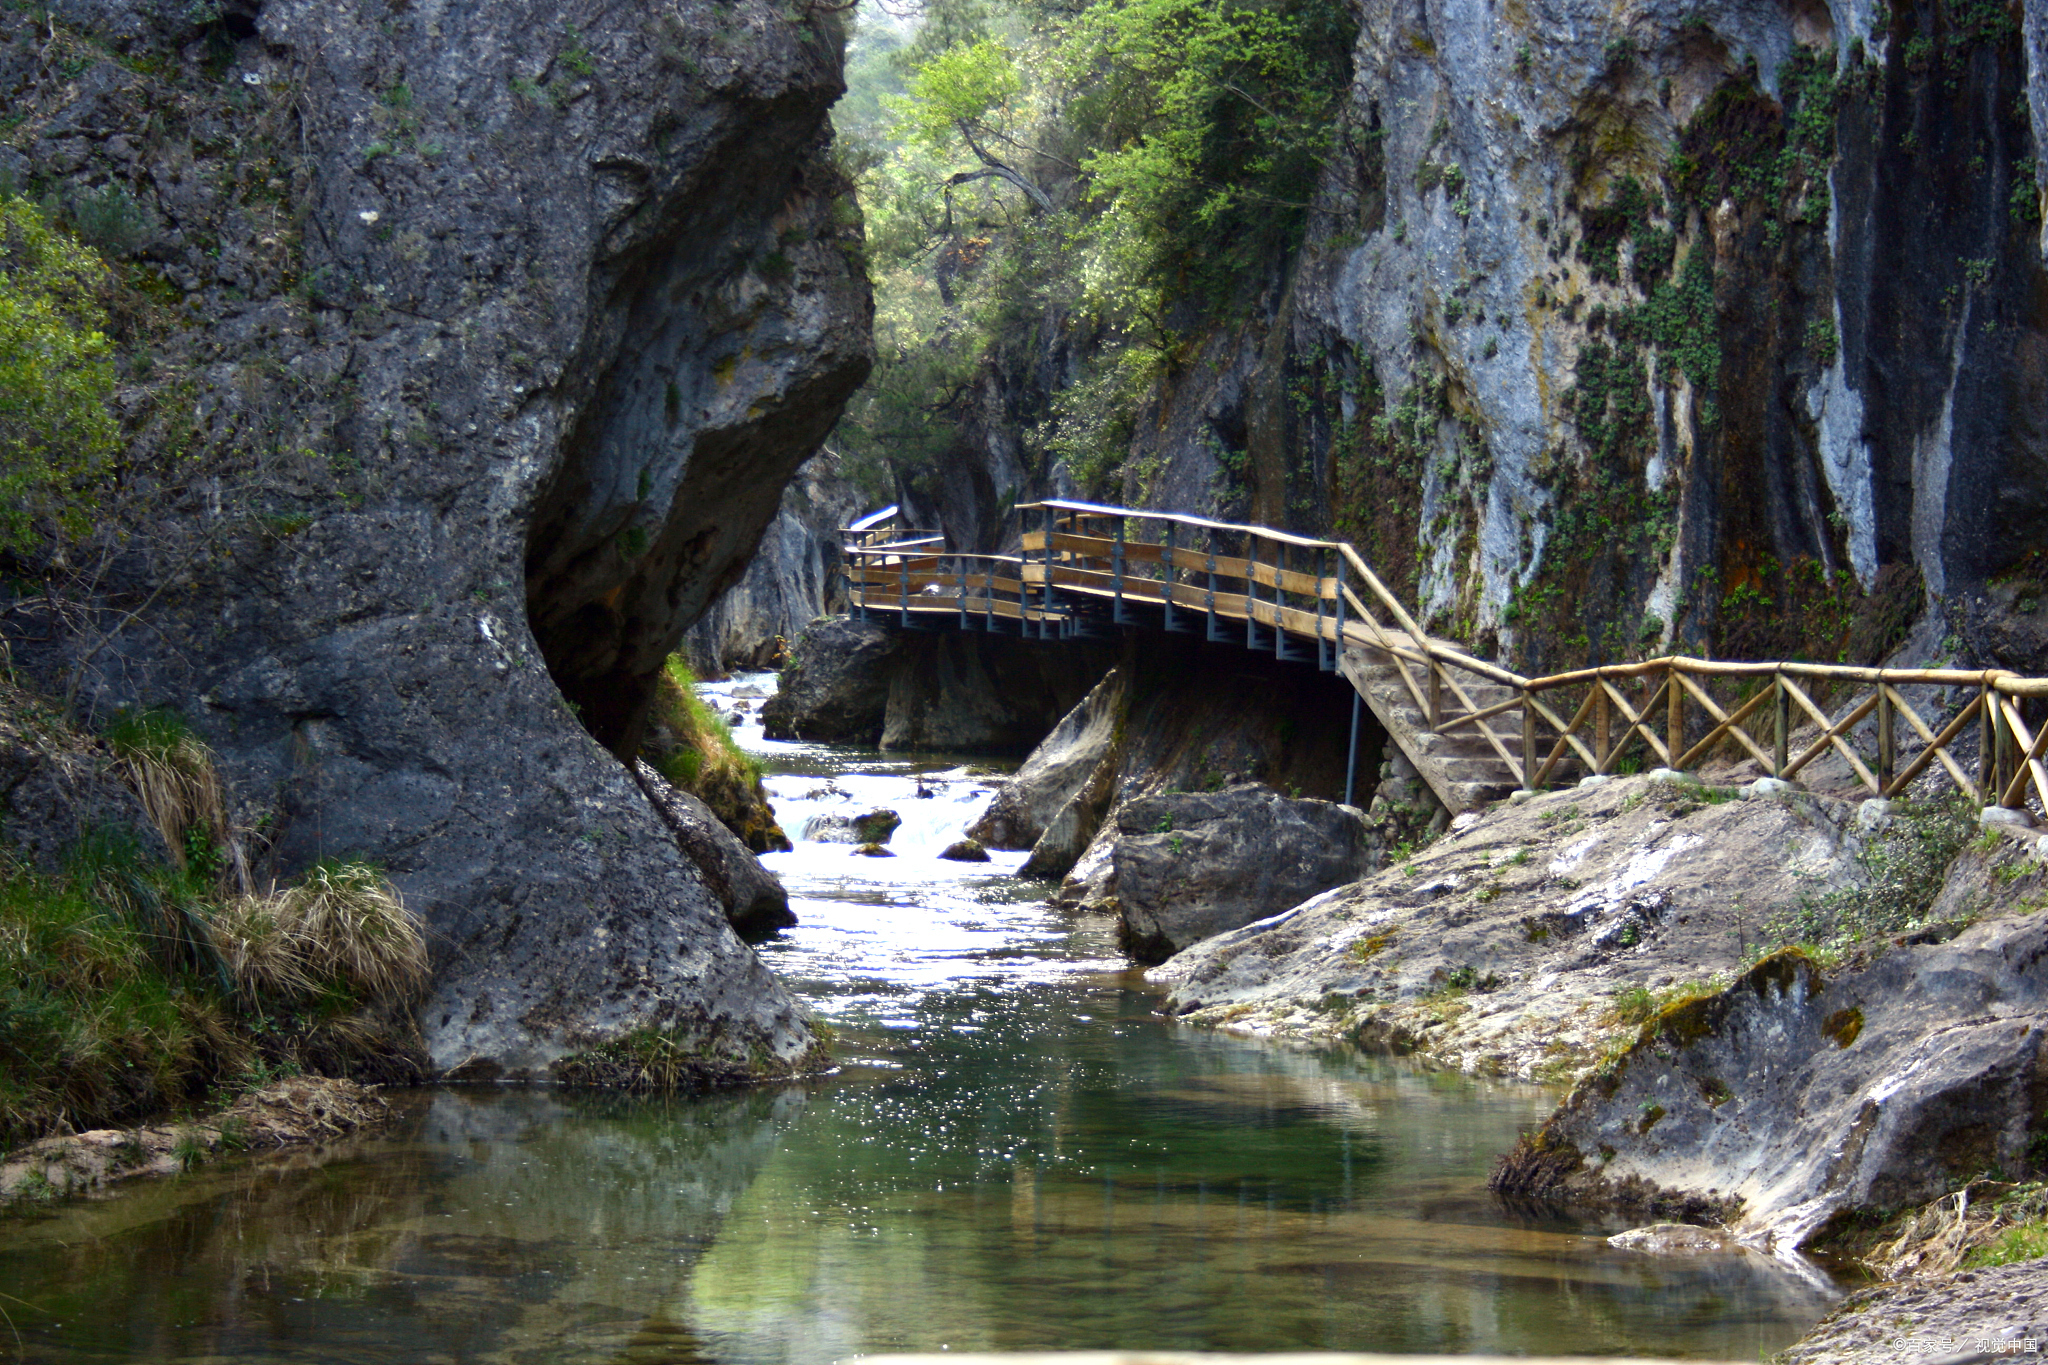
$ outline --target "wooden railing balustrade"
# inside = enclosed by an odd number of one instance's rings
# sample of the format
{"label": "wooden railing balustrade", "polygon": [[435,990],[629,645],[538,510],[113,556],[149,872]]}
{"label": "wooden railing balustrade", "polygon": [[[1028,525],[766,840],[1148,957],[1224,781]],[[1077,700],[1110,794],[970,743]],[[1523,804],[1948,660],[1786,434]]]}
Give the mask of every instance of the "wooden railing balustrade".
{"label": "wooden railing balustrade", "polygon": [[[1504,785],[1539,790],[1571,772],[1606,775],[1635,762],[1689,770],[1719,751],[1748,755],[1773,777],[1791,780],[1831,751],[1873,796],[1896,797],[1937,763],[1956,790],[1983,805],[2048,811],[2048,681],[1999,670],[1881,669],[1791,661],[1739,662],[1674,656],[1528,678],[1429,635],[1350,544],[1185,515],[1065,501],[1020,506],[1020,553],[1006,556],[952,553],[939,532],[900,527],[892,507],[846,529],[847,579],[854,610],[912,628],[946,625],[1054,638],[1097,635],[1124,624],[1150,624],[1340,670],[1349,650],[1389,663],[1429,734],[1476,736]],[[1949,749],[1975,725],[1979,762],[1971,773]],[[1944,690],[1909,698],[1908,688]]]}

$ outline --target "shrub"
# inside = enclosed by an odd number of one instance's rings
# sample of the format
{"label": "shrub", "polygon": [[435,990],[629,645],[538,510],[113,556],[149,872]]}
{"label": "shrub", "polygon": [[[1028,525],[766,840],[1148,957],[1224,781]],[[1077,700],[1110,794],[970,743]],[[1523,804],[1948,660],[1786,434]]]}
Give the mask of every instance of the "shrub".
{"label": "shrub", "polygon": [[80,535],[88,528],[92,503],[89,480],[115,448],[119,432],[108,405],[114,385],[113,346],[103,331],[107,319],[98,295],[107,273],[98,253],[54,230],[30,201],[12,195],[0,200],[0,550],[24,550],[33,542],[37,521],[52,521],[64,534]]}
{"label": "shrub", "polygon": [[178,867],[206,874],[217,870],[218,850],[227,843],[228,829],[225,801],[210,751],[189,729],[182,717],[167,709],[123,710],[105,727],[104,738],[126,769],[126,774]]}
{"label": "shrub", "polygon": [[42,874],[0,853],[0,1144],[37,1136],[65,1120],[77,1128],[115,1123],[199,1101],[215,1086],[299,1070],[302,1057],[330,1070],[403,1076],[414,1043],[405,1011],[426,981],[427,956],[417,923],[375,871],[361,865],[316,866],[298,885],[214,907],[192,895],[188,876],[145,860],[132,840],[106,832],[80,844],[60,877]]}
{"label": "shrub", "polygon": [[1978,832],[1975,807],[1958,800],[1911,808],[1879,838],[1868,845],[1858,859],[1866,876],[1863,883],[1803,899],[1790,913],[1764,924],[1765,951],[1787,944],[1806,944],[1824,952],[1841,952],[1873,940],[1882,940],[1922,928],[1941,890],[1949,866]]}

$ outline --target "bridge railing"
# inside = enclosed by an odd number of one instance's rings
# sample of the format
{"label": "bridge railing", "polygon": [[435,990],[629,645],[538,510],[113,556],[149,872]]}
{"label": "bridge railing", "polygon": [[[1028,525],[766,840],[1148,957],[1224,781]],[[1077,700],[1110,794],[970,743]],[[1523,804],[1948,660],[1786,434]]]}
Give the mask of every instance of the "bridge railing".
{"label": "bridge railing", "polygon": [[[1752,758],[1771,776],[1791,780],[1830,752],[1840,757],[1858,785],[1876,797],[1897,797],[1938,762],[1954,790],[1984,805],[2040,809],[2048,799],[2048,725],[2038,724],[2048,683],[2002,670],[1885,669],[1809,663],[1717,661],[1675,656],[1531,679],[1522,689],[1527,708],[1550,726],[1554,740],[1547,750],[1525,742],[1521,767],[1523,786],[1540,789],[1570,752],[1592,773],[1612,773],[1629,753],[1646,751],[1664,767],[1690,769],[1718,750]],[[1976,771],[1968,771],[1951,748],[1974,729],[1977,741]]]}
{"label": "bridge railing", "polygon": [[[2048,681],[1999,670],[1881,669],[1797,662],[1736,662],[1674,656],[1529,678],[1430,635],[1350,544],[1192,516],[1053,499],[1020,507],[1021,551],[1013,556],[951,554],[940,535],[870,518],[847,532],[848,576],[856,611],[894,613],[903,626],[954,614],[962,627],[1005,628],[1047,638],[1140,621],[1338,669],[1347,650],[1363,650],[1390,665],[1428,733],[1473,736],[1506,784],[1539,790],[1564,778],[1656,764],[1685,771],[1717,755],[1753,758],[1769,775],[1790,780],[1832,753],[1871,795],[1896,797],[1937,764],[1956,790],[1983,805],[2048,811]],[[1974,731],[1977,753],[1972,769],[1952,749]]]}

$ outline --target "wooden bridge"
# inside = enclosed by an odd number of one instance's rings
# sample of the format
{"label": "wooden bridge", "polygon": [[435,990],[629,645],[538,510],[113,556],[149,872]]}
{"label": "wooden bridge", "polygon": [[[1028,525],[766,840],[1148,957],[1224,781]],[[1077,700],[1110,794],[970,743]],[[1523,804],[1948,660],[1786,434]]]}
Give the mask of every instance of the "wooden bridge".
{"label": "wooden bridge", "polygon": [[[1735,662],[1673,656],[1528,678],[1427,633],[1351,545],[1184,515],[1063,501],[1025,505],[1020,555],[955,554],[939,532],[905,529],[893,507],[865,518],[844,532],[852,611],[906,629],[959,629],[1047,639],[1105,638],[1128,626],[1202,636],[1343,674],[1356,692],[1347,803],[1354,796],[1358,706],[1364,704],[1451,812],[1629,765],[1694,770],[1713,755],[1751,756],[1772,777],[1792,780],[1830,752],[1844,760],[1848,782],[1876,796],[1897,796],[1938,763],[1952,787],[1980,805],[2039,814],[2048,798],[2048,725],[2040,722],[2048,682],[2001,670],[1883,669],[1789,661]],[[1968,768],[1952,749],[1975,731],[1975,759]]]}

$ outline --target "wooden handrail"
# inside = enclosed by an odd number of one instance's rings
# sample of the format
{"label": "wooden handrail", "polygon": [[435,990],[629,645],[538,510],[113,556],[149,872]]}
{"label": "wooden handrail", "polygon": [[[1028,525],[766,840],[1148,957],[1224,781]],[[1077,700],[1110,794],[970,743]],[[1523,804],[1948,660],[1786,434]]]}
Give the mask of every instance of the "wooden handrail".
{"label": "wooden handrail", "polygon": [[[1429,731],[1474,733],[1514,780],[1541,786],[1569,753],[1594,772],[1606,772],[1634,746],[1675,768],[1688,768],[1725,743],[1735,743],[1775,775],[1790,778],[1826,752],[1837,752],[1860,784],[1882,797],[1902,792],[1937,760],[1958,790],[2009,807],[2048,801],[2048,725],[2035,732],[2019,702],[2048,697],[2048,678],[2025,677],[2003,669],[1889,668],[1792,661],[1707,660],[1678,655],[1584,668],[1531,678],[1430,636],[1351,544],[1186,514],[1050,499],[1019,507],[1022,553],[1009,555],[950,554],[941,533],[895,526],[896,508],[865,517],[847,529],[848,584],[861,604],[903,614],[954,611],[1022,621],[1041,635],[1082,628],[1089,600],[1124,620],[1126,603],[1165,607],[1167,628],[1189,616],[1240,621],[1285,656],[1287,637],[1315,639],[1325,669],[1347,648],[1367,648],[1386,658]],[[1938,730],[1898,691],[1906,686],[1966,689],[1976,695]],[[1975,718],[1985,733],[1983,777],[1975,781],[1947,750]],[[1727,711],[1708,690],[1716,679],[1766,685]],[[1524,727],[1519,757],[1488,722],[1518,710]],[[1875,711],[1878,737],[1874,770],[1859,751],[1853,733]],[[1480,706],[1459,675],[1512,689],[1509,699]],[[1568,722],[1542,696],[1582,686],[1587,691]],[[1855,692],[1838,718],[1816,700],[1822,684]],[[1687,743],[1687,706],[1700,706],[1709,722],[1703,738]],[[1159,542],[1131,537],[1126,522],[1158,522],[1166,532]],[[1900,753],[1900,716],[1922,747],[1911,759]],[[1616,684],[1641,680],[1640,705]],[[1209,532],[1207,548],[1177,530]],[[1534,728],[1540,719],[1552,733],[1539,743]],[[1019,600],[997,605],[997,592]],[[1241,547],[1217,536],[1246,538]]]}

